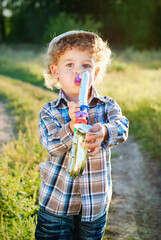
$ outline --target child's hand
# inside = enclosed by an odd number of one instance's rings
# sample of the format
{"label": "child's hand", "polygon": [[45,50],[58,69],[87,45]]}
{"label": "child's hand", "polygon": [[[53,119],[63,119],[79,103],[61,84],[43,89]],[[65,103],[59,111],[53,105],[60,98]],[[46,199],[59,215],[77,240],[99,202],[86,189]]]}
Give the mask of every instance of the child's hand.
{"label": "child's hand", "polygon": [[103,125],[99,124],[101,123],[97,123],[95,124],[94,124],[92,128],[91,127],[90,131],[95,133],[97,134],[87,134],[86,137],[86,142],[85,146],[86,146],[91,149],[89,156],[93,156],[97,154],[99,152],[101,144],[103,141],[108,139],[108,133],[107,128]]}
{"label": "child's hand", "polygon": [[68,102],[69,112],[69,116],[71,120],[70,125],[71,130],[74,132],[74,127],[76,116],[76,112],[79,112],[80,110],[81,103],[80,105],[80,103],[76,103],[72,101],[70,102]]}

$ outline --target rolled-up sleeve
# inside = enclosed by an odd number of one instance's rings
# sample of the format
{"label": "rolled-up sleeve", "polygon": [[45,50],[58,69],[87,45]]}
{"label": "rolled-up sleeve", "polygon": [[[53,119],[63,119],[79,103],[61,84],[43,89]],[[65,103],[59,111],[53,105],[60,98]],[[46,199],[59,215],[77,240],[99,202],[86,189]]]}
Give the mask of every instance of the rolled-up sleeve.
{"label": "rolled-up sleeve", "polygon": [[50,110],[44,107],[43,107],[40,113],[39,122],[39,139],[42,146],[48,151],[50,155],[55,156],[59,156],[66,152],[71,148],[72,144],[72,137],[73,135],[71,130],[69,126],[69,122],[68,122],[64,124],[60,124],[60,123],[56,114],[51,113]]}
{"label": "rolled-up sleeve", "polygon": [[112,147],[118,144],[123,142],[127,140],[128,134],[129,122],[127,118],[124,116],[122,116],[122,114],[121,110],[119,106],[115,101],[111,99],[107,104],[107,107],[106,105],[107,110],[106,112],[108,121],[103,125],[107,128],[109,136],[108,140],[105,142],[103,142],[103,147]]}

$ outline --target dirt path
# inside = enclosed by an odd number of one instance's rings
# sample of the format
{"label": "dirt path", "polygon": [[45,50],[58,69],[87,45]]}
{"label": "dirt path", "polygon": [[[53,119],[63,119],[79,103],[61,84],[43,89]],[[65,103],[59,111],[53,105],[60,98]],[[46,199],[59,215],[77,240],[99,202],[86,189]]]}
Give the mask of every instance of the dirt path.
{"label": "dirt path", "polygon": [[14,120],[12,116],[9,116],[7,110],[6,111],[5,106],[6,104],[0,101],[0,153],[1,151],[2,144],[6,142],[12,138],[13,132],[13,126]]}
{"label": "dirt path", "polygon": [[161,240],[161,169],[157,163],[151,160],[144,154],[139,150],[138,145],[134,140],[133,137],[129,137],[128,141],[125,143],[113,148],[113,152],[119,156],[112,159],[113,194],[111,212],[109,215],[108,226],[112,231],[111,235],[111,239],[118,240],[123,240],[127,239],[134,240]]}

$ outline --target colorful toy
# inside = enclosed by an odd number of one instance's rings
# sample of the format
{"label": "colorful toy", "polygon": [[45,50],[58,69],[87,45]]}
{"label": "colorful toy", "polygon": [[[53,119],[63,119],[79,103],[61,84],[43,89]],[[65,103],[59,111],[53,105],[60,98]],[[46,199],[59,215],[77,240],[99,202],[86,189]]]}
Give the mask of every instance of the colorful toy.
{"label": "colorful toy", "polygon": [[88,149],[85,145],[85,138],[86,134],[91,127],[92,126],[87,125],[88,111],[89,107],[87,105],[88,92],[89,76],[88,72],[84,72],[82,75],[78,75],[75,80],[76,83],[80,83],[81,81],[81,85],[79,95],[79,101],[81,104],[80,111],[76,113],[76,118],[74,128],[73,145],[72,143],[70,162],[68,169],[69,174],[74,178],[76,178],[82,174],[84,170],[86,158],[87,158],[87,153]]}

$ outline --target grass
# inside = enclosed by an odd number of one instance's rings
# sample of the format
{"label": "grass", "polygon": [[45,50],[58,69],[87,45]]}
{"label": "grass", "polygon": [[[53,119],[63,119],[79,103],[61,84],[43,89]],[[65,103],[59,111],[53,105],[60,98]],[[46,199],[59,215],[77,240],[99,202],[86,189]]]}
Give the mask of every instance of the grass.
{"label": "grass", "polygon": [[149,51],[147,50],[139,51],[135,50],[131,47],[126,49],[120,53],[117,52],[113,54],[114,56],[114,63],[112,67],[113,69],[116,65],[116,69],[117,71],[124,70],[127,66],[128,68],[129,64],[136,65],[139,67],[147,69],[153,69],[157,70],[161,68],[161,60],[160,62],[161,56],[161,51],[156,50],[154,49]]}
{"label": "grass", "polygon": [[46,153],[39,144],[38,135],[38,114],[45,101],[49,101],[56,97],[55,93],[47,92],[42,89],[23,82],[6,77],[0,75],[0,92],[1,100],[9,102],[8,108],[10,108],[16,119],[17,124],[18,136],[17,138],[3,146],[3,153],[0,157],[0,174],[1,178],[0,189],[0,209],[1,218],[0,239],[13,240],[22,239],[29,240],[34,239],[34,233],[36,221],[36,216],[38,209],[38,193],[40,185],[39,163],[45,161],[47,157]]}
{"label": "grass", "polygon": [[43,87],[44,83],[42,75],[42,55],[40,52],[34,51],[30,49],[24,50],[15,46],[10,46],[2,45],[0,49],[0,74],[2,74],[16,79],[20,79],[26,82],[32,83],[32,84]]}
{"label": "grass", "polygon": [[147,69],[138,66],[134,63],[130,63],[126,69],[121,71],[114,69],[109,71],[102,85],[98,86],[99,92],[104,95],[108,94],[116,100],[122,108],[123,112],[128,118],[130,122],[130,134],[133,134],[139,142],[141,148],[148,152],[151,157],[157,159],[161,160],[161,101],[161,68],[157,69]]}
{"label": "grass", "polygon": [[[0,100],[7,102],[7,106],[15,117],[16,122],[17,138],[3,145],[3,154],[0,155],[0,187],[0,214],[1,218],[0,239],[9,240],[19,239],[30,240],[34,239],[34,233],[36,222],[36,216],[38,209],[38,193],[40,184],[39,163],[47,160],[47,154],[42,148],[39,143],[38,136],[38,116],[42,106],[47,102],[56,98],[57,94],[53,92],[45,90],[39,87],[31,85],[32,84],[43,86],[42,79],[42,63],[40,54],[32,50],[25,50],[9,48],[4,45],[0,48],[0,73],[7,76],[0,75]],[[161,50],[157,53],[149,52],[141,53],[128,50],[119,55],[113,62],[113,66],[109,69],[104,81],[98,88],[100,93],[113,97],[120,105],[124,114],[130,119],[130,133],[135,135],[143,149],[144,149],[154,158],[161,159],[161,90],[160,86],[161,78],[161,71],[160,62]],[[110,233],[110,229],[106,229],[106,239],[115,239],[114,233]],[[157,62],[157,68],[154,63]],[[16,80],[17,78],[22,80]]]}

